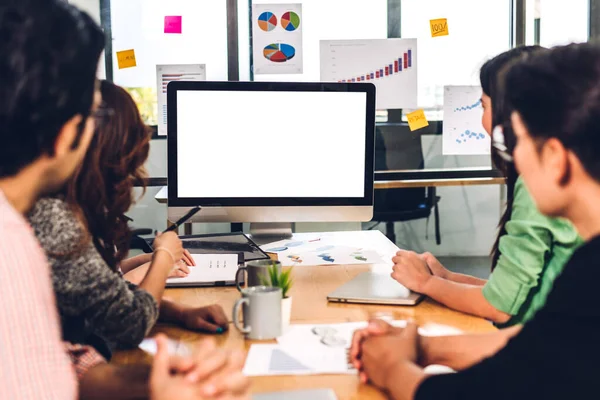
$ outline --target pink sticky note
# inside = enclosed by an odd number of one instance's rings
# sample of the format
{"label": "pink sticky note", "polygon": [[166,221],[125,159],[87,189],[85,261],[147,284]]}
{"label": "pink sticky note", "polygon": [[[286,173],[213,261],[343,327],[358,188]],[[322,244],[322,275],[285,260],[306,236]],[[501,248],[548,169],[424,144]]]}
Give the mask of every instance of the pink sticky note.
{"label": "pink sticky note", "polygon": [[182,32],[182,16],[165,16],[164,27],[164,33],[179,34],[183,33]]}

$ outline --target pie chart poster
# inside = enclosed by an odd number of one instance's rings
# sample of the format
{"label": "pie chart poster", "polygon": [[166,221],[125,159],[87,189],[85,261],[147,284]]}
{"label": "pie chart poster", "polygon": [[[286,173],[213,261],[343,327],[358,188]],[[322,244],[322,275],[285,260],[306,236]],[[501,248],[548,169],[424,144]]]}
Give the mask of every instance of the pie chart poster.
{"label": "pie chart poster", "polygon": [[252,9],[253,53],[254,74],[303,74],[303,51],[302,44],[303,20],[301,4],[253,4]]}

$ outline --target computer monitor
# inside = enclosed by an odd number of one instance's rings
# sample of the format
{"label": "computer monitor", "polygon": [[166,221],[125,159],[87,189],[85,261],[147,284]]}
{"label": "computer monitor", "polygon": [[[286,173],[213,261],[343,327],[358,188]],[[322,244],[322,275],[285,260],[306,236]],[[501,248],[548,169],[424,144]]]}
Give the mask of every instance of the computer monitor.
{"label": "computer monitor", "polygon": [[194,82],[169,82],[167,93],[168,115],[168,213],[170,221],[176,221],[192,207],[199,205],[203,207],[189,222],[249,222],[253,223],[367,221],[372,220],[373,210],[375,105],[375,85],[366,83]]}

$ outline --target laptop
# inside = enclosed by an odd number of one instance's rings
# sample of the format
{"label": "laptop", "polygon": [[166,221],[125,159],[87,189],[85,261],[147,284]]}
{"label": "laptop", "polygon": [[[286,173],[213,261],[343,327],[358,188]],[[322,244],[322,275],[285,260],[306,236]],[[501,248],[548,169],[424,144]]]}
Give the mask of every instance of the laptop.
{"label": "laptop", "polygon": [[424,296],[409,290],[391,278],[389,274],[385,273],[363,272],[327,296],[328,301],[334,302],[351,303],[381,304],[390,305],[415,305],[419,303]]}

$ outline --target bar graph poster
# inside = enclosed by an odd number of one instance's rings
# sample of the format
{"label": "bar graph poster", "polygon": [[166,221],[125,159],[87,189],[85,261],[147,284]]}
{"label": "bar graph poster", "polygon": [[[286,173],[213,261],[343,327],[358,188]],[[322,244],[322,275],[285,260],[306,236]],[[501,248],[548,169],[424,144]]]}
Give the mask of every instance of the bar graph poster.
{"label": "bar graph poster", "polygon": [[377,91],[377,109],[417,108],[417,39],[381,39],[379,40],[337,40],[320,42],[320,52],[321,82],[369,82],[375,84]]}
{"label": "bar graph poster", "polygon": [[156,65],[157,84],[158,104],[158,135],[163,136],[167,136],[167,86],[169,82],[176,81],[206,81],[206,66],[203,64],[184,64],[182,65]]}
{"label": "bar graph poster", "polygon": [[302,37],[303,27],[302,4],[253,4],[252,9],[253,70],[255,74],[303,74],[303,58]]}
{"label": "bar graph poster", "polygon": [[482,124],[482,118],[483,110],[481,102],[482,91],[479,86],[445,86],[444,91],[443,148],[443,155],[486,155],[491,153],[491,141]]}

